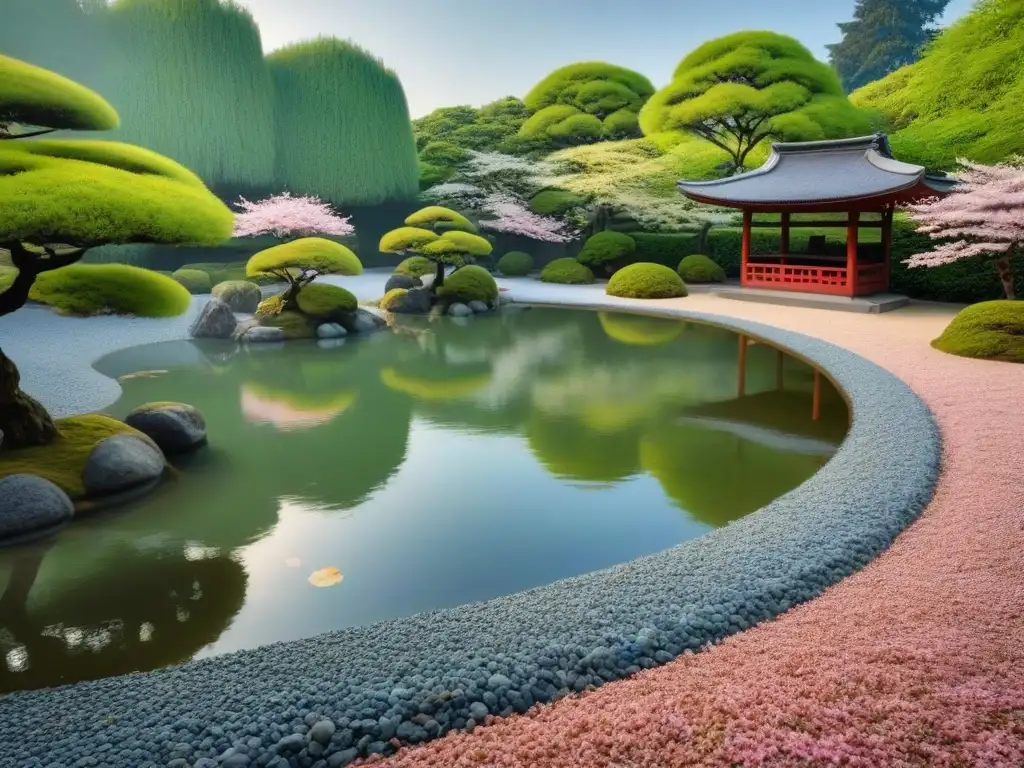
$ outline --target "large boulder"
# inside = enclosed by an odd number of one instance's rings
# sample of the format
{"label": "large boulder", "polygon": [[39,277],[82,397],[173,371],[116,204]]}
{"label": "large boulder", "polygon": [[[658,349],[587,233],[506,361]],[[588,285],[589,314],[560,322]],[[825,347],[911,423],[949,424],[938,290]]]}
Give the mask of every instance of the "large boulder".
{"label": "large boulder", "polygon": [[423,286],[421,278],[415,276],[396,273],[389,278],[384,289],[385,294],[394,289],[399,288],[409,290]]}
{"label": "large boulder", "polygon": [[403,314],[428,314],[433,302],[433,295],[430,288],[421,288],[407,289],[404,293],[394,294],[393,300],[388,303],[387,310],[394,313]]}
{"label": "large boulder", "polygon": [[130,489],[155,481],[160,478],[166,466],[166,460],[156,445],[144,437],[131,435],[116,435],[98,442],[87,458],[83,472],[83,483],[87,496],[111,494]]}
{"label": "large boulder", "polygon": [[65,492],[49,480],[29,474],[15,474],[0,479],[0,540],[33,533],[57,526],[70,520],[74,513],[73,503]]}
{"label": "large boulder", "polygon": [[203,308],[189,330],[190,335],[195,338],[207,338],[230,339],[235,331],[237,321],[231,308],[223,301],[213,297]]}
{"label": "large boulder", "polygon": [[253,283],[243,280],[223,281],[212,288],[212,296],[228,305],[232,312],[254,315],[262,299],[262,293],[260,287]]}
{"label": "large boulder", "polygon": [[142,405],[134,410],[124,419],[125,423],[151,438],[167,456],[192,451],[207,442],[207,436],[205,420],[199,411],[191,405],[180,403],[161,402]]}

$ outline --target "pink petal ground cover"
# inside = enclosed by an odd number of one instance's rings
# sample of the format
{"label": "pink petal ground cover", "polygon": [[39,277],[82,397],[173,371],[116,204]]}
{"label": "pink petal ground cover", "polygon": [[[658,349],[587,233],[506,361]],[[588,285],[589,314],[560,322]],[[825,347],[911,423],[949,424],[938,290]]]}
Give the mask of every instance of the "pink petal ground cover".
{"label": "pink petal ground cover", "polygon": [[819,336],[866,356],[901,377],[927,402],[938,420],[944,441],[942,473],[936,495],[924,514],[876,561],[813,601],[705,651],[586,693],[418,747],[405,749],[384,761],[388,768],[499,766],[530,768],[558,767],[656,768],[662,766],[981,766],[992,768],[1024,766],[1024,366],[955,358],[931,349],[928,342],[940,332],[953,313],[947,309],[917,306],[878,316],[754,305],[708,296],[673,301],[688,309],[751,319]]}

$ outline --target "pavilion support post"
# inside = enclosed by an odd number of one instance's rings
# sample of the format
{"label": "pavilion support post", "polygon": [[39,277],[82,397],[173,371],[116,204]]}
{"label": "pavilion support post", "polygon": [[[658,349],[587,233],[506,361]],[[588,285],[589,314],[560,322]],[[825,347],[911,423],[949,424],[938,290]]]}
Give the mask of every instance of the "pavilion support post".
{"label": "pavilion support post", "polygon": [[785,353],[781,350],[777,350],[776,365],[776,389],[781,392],[784,388],[784,367]]}
{"label": "pavilion support post", "polygon": [[747,273],[751,247],[751,232],[752,218],[753,214],[751,210],[743,210],[742,236],[741,253],[741,286],[745,286],[748,281]]}
{"label": "pavilion support post", "polygon": [[891,281],[891,265],[892,233],[894,213],[894,208],[891,206],[887,206],[882,215],[882,256],[884,260],[885,270],[885,291],[888,292]]}
{"label": "pavilion support post", "polygon": [[813,376],[812,409],[812,420],[816,421],[820,420],[821,410],[821,374],[818,369],[814,369]]}
{"label": "pavilion support post", "polygon": [[741,398],[745,396],[746,366],[748,343],[748,336],[740,334],[738,338],[739,342],[738,355],[737,397]]}
{"label": "pavilion support post", "polygon": [[786,258],[789,254],[790,248],[790,212],[782,212],[781,217],[780,258],[780,264],[786,264]]}
{"label": "pavilion support post", "polygon": [[857,260],[859,229],[859,212],[855,210],[849,213],[847,229],[846,288],[848,295],[852,297],[857,295]]}

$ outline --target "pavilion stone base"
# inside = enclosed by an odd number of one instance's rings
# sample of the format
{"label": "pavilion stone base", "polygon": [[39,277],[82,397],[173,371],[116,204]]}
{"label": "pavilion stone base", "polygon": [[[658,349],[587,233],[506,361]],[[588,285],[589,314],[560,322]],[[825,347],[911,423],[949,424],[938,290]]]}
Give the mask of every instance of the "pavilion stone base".
{"label": "pavilion stone base", "polygon": [[866,296],[852,297],[765,289],[737,286],[720,287],[715,293],[722,298],[788,306],[876,314],[897,309],[907,305],[910,301],[906,296],[885,293]]}

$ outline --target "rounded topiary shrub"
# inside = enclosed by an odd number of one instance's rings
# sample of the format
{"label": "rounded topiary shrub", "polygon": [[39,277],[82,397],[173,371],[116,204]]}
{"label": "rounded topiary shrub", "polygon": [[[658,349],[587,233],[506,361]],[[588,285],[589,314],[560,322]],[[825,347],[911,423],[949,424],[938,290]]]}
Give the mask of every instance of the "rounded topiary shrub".
{"label": "rounded topiary shrub", "polygon": [[176,270],[171,276],[191,294],[206,294],[211,292],[212,288],[212,282],[209,274],[203,271],[195,269],[183,269]]}
{"label": "rounded topiary shrub", "polygon": [[63,313],[86,316],[101,314],[118,314],[148,317],[170,317],[180,315],[188,309],[192,300],[188,290],[174,279],[150,270],[119,264],[76,264],[40,274],[28,293],[31,300],[49,305]]}
{"label": "rounded topiary shrub", "polygon": [[421,256],[413,256],[404,260],[395,268],[394,273],[406,275],[414,277],[421,277],[427,275],[431,275],[435,273],[436,268],[433,262],[426,258]]}
{"label": "rounded topiary shrub", "polygon": [[683,258],[676,271],[685,283],[720,283],[725,281],[726,276],[722,267],[708,257],[702,254],[694,254]]}
{"label": "rounded topiary shrub", "polygon": [[939,337],[932,342],[932,346],[944,352],[960,356],[1024,363],[1024,300],[998,300],[978,303],[967,307],[958,313]]}
{"label": "rounded topiary shrub", "polygon": [[622,266],[636,249],[636,242],[632,237],[624,233],[611,230],[606,230],[597,233],[588,238],[576,258],[581,263],[596,271],[612,271],[616,268]]}
{"label": "rounded topiary shrub", "polygon": [[492,302],[498,298],[498,286],[493,276],[485,269],[476,265],[468,265],[458,269],[446,278],[443,285],[437,291],[438,295],[451,302],[459,302],[482,301],[486,303]]}
{"label": "rounded topiary shrub", "polygon": [[606,288],[607,295],[625,298],[654,299],[684,297],[688,293],[684,281],[675,271],[664,265],[642,262],[627,266],[615,273],[610,279]]}
{"label": "rounded topiary shrub", "polygon": [[327,320],[356,311],[358,307],[358,301],[354,294],[339,286],[322,283],[313,283],[302,288],[296,297],[296,301],[299,309],[308,316],[317,319]]}
{"label": "rounded topiary shrub", "polygon": [[496,267],[501,274],[509,277],[526,276],[533,270],[533,258],[527,253],[520,251],[510,251],[502,256],[498,261]]}
{"label": "rounded topiary shrub", "polygon": [[593,272],[585,265],[570,257],[564,257],[549,262],[541,271],[540,278],[543,282],[563,284],[592,284],[595,278]]}

